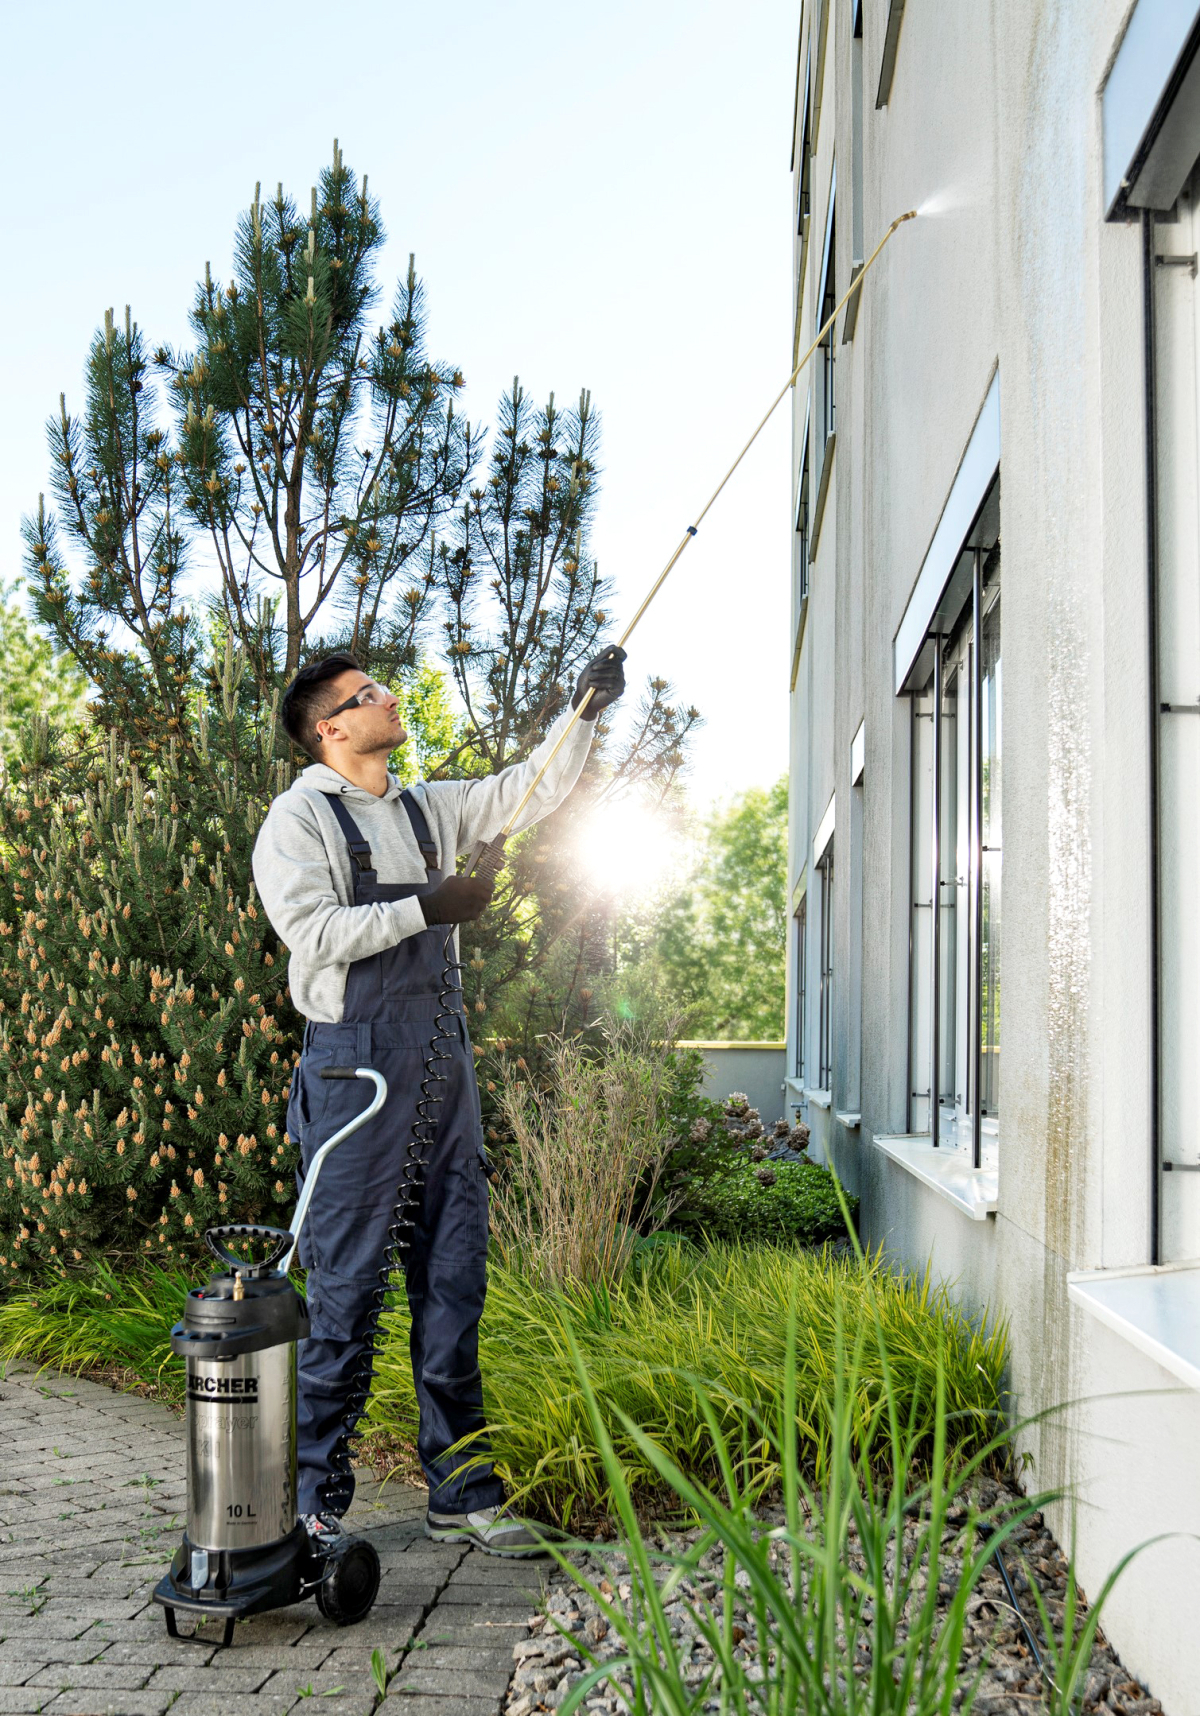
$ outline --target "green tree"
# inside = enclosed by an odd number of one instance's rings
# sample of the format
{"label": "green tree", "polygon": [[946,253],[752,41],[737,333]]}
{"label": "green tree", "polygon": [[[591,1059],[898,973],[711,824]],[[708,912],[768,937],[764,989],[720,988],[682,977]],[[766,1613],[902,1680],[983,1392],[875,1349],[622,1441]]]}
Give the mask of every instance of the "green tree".
{"label": "green tree", "polygon": [[19,755],[19,735],[34,715],[42,715],[55,727],[76,727],[83,722],[88,682],[69,655],[56,649],[31,621],[18,599],[24,581],[18,577],[7,587],[0,585],[0,761],[10,763]]}
{"label": "green tree", "polygon": [[[424,292],[411,261],[382,325],[368,320],[378,294],[374,265],[385,235],[377,204],[345,164],[337,144],[304,215],[279,186],[273,202],[255,201],[237,224],[232,279],[223,286],[207,265],[191,311],[194,349],[150,354],[128,309],[121,329],[110,311],[89,355],[85,413],[72,416],[63,397],[48,427],[59,516],[40,506],[26,529],[39,616],[73,653],[101,694],[103,720],[120,713],[126,731],[147,735],[164,720],[177,731],[204,634],[182,604],[182,578],[189,555],[202,543],[220,578],[213,602],[245,658],[259,716],[304,659],[306,639],[318,630],[324,646],[359,649],[385,675],[416,664],[418,631],[433,598],[432,537],[440,518],[455,504],[473,461],[471,429],[454,409],[462,373],[426,356]],[[83,577],[72,581],[61,537],[88,562]],[[154,374],[165,386],[175,437],[167,430]]]}
{"label": "green tree", "polygon": [[708,817],[690,874],[642,921],[628,920],[620,927],[621,949],[610,992],[616,1008],[640,1012],[655,1004],[686,1012],[687,1028],[698,1036],[774,1041],[783,1035],[786,937],[787,782],[784,776],[771,789],[751,788]]}

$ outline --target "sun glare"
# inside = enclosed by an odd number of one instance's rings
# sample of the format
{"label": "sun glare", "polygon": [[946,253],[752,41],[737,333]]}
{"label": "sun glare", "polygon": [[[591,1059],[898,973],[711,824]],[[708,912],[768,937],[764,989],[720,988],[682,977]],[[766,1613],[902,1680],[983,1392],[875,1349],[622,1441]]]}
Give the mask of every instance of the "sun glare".
{"label": "sun glare", "polygon": [[589,815],[580,836],[580,862],[592,882],[603,894],[627,897],[651,892],[665,877],[675,860],[674,832],[668,819],[629,799],[601,806]]}

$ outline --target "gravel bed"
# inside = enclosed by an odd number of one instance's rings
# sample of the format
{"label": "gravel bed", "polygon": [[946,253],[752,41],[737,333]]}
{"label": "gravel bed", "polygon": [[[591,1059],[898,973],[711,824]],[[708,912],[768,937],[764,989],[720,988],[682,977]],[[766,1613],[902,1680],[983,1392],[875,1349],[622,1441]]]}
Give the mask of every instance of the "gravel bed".
{"label": "gravel bed", "polygon": [[[592,1662],[618,1655],[621,1647],[594,1600],[560,1567],[550,1575],[544,1612],[531,1621],[531,1635],[513,1647],[514,1673],[502,1716],[528,1716],[557,1709]],[[1026,1716],[1046,1706],[1043,1683],[994,1561],[972,1595],[964,1642],[962,1686],[970,1685],[986,1656],[988,1660],[974,1704],[975,1716]],[[1066,1561],[1039,1513],[1005,1548],[1005,1561],[1026,1621],[1042,1649],[1038,1612],[1028,1584],[1028,1572],[1036,1579],[1053,1624],[1061,1624],[1066,1590]],[[1082,1707],[1087,1716],[1161,1716],[1161,1705],[1125,1670],[1100,1629],[1097,1634]],[[685,1681],[698,1686],[712,1666],[712,1651],[698,1634],[688,1605],[704,1610],[713,1597],[720,1603],[721,1549],[704,1557],[699,1578],[684,1580],[665,1609],[675,1637],[684,1646]],[[618,1546],[597,1543],[593,1550],[574,1558],[577,1570],[602,1588],[610,1602],[629,1598],[628,1566]],[[623,1685],[606,1682],[594,1688],[584,1708],[596,1716],[628,1710],[633,1690],[626,1679]],[[736,1653],[753,1666],[759,1655],[753,1616],[735,1604],[735,1614],[747,1632]],[[699,1540],[699,1531],[664,1534],[666,1549],[681,1550]],[[948,1606],[952,1592],[946,1581],[960,1564],[944,1550],[941,1606]],[[993,1485],[984,1485],[978,1499],[982,1506],[992,1506],[1002,1493]],[[782,1511],[764,1508],[759,1515],[765,1529],[783,1522]],[[951,1526],[965,1521],[965,1510],[952,1509]],[[715,1697],[704,1704],[706,1712],[720,1708]]]}

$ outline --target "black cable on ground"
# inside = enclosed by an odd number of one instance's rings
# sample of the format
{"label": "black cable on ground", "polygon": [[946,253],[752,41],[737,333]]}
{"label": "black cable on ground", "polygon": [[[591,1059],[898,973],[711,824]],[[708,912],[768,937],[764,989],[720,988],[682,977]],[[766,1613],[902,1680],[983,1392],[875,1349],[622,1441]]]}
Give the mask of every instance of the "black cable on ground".
{"label": "black cable on ground", "polygon": [[[1046,1667],[1035,1636],[1021,1608],[999,1544],[990,1551],[998,1568],[1012,1607],[1016,1614],[1027,1644],[1039,1673],[1048,1686],[1052,1685],[1052,1677]],[[977,1522],[976,1529],[986,1543],[995,1535],[996,1527],[990,1523]]]}

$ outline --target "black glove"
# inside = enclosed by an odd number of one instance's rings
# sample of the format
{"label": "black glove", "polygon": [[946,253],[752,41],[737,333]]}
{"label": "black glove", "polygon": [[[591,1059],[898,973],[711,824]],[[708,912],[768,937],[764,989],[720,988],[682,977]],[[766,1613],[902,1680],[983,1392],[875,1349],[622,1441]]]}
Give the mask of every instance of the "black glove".
{"label": "black glove", "polygon": [[618,645],[609,647],[587,664],[580,676],[572,700],[572,708],[577,708],[589,689],[593,692],[581,717],[585,721],[594,721],[600,712],[616,701],[626,688],[622,664],[626,658],[626,651]]}
{"label": "black glove", "polygon": [[419,899],[427,925],[457,924],[478,919],[492,898],[494,887],[494,878],[483,876],[462,876],[452,875],[443,880],[438,887]]}

